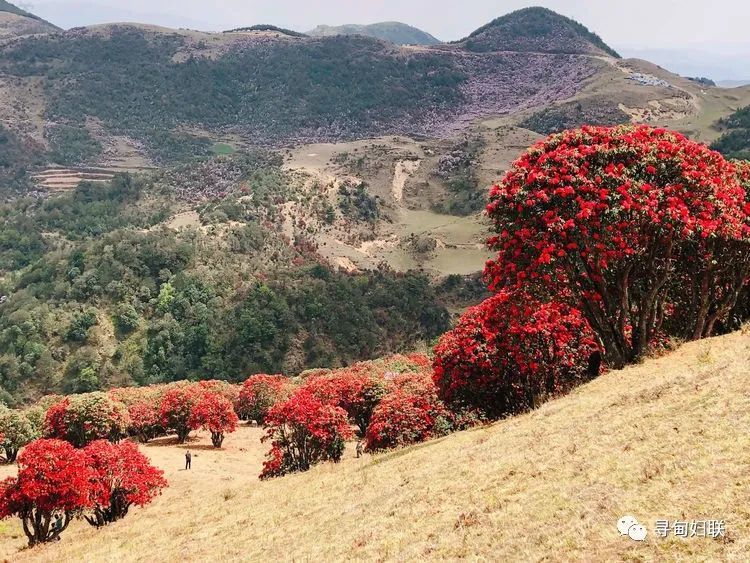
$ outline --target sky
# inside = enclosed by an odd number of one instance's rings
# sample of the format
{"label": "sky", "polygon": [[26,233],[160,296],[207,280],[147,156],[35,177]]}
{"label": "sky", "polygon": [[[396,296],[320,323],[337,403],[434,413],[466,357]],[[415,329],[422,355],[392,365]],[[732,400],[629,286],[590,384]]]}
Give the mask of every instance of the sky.
{"label": "sky", "polygon": [[262,0],[18,0],[20,6],[64,28],[102,23],[128,21],[211,31],[217,31],[262,23],[268,23],[299,31],[306,31],[320,24],[337,25],[348,23],[366,24],[381,21],[400,21],[420,28],[443,40],[460,39],[487,22],[513,10],[533,5],[545,6],[584,24],[625,56],[645,58],[683,75],[705,75],[715,79],[750,79],[750,35],[747,30],[750,19],[750,1],[740,0],[524,0],[359,0]]}

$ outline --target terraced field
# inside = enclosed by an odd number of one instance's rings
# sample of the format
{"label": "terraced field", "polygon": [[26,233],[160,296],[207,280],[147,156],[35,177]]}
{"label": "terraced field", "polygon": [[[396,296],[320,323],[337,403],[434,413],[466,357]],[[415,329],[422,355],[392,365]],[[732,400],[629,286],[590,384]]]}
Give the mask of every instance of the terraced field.
{"label": "terraced field", "polygon": [[148,170],[148,168],[93,167],[92,167],[49,167],[33,175],[33,179],[37,188],[49,191],[62,191],[76,188],[82,181],[101,182],[106,182],[112,179],[117,173],[130,172],[139,172]]}

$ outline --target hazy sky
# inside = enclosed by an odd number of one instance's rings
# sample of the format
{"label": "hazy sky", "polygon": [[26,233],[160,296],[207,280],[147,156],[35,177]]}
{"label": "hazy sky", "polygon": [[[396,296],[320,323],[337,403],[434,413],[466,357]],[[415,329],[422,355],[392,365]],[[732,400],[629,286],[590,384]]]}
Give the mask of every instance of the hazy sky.
{"label": "hazy sky", "polygon": [[[713,78],[750,78],[750,36],[747,31],[750,20],[750,1],[744,0],[524,0],[332,0],[320,1],[298,0],[19,0],[19,5],[64,28],[114,21],[133,21],[214,31],[261,23],[268,23],[304,32],[319,24],[368,23],[390,20],[401,21],[423,29],[443,40],[460,39],[478,27],[503,14],[529,5],[542,5],[580,21],[625,55],[643,56],[651,54],[651,60],[682,72],[695,72],[705,64],[722,75]],[[692,65],[695,71],[685,71]]]}

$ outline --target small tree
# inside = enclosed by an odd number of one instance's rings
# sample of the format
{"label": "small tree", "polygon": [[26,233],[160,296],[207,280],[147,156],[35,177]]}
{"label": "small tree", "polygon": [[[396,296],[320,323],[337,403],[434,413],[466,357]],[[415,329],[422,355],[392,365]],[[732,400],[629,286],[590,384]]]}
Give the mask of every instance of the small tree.
{"label": "small tree", "polygon": [[234,432],[237,427],[238,419],[230,400],[223,396],[211,391],[203,391],[200,398],[192,409],[188,425],[192,428],[200,427],[211,432],[212,445],[216,448],[221,448],[226,433]]}
{"label": "small tree", "polygon": [[201,393],[199,387],[194,384],[187,384],[174,387],[166,391],[161,399],[160,408],[160,414],[162,423],[167,430],[170,430],[177,434],[178,441],[183,444],[187,439],[191,431],[199,427],[195,425],[195,421],[191,419],[193,409],[200,399]]}
{"label": "small tree", "polygon": [[129,441],[125,441],[119,444],[113,444],[104,440],[98,440],[88,445],[84,450],[91,460],[91,465],[96,475],[93,486],[94,494],[93,514],[84,516],[92,526],[100,527],[125,517],[132,505],[143,506],[151,502],[168,485],[161,470],[151,465],[148,459],[140,452],[135,444]]}
{"label": "small tree", "polygon": [[243,384],[239,394],[237,415],[244,420],[255,420],[258,424],[263,424],[270,408],[277,402],[284,399],[291,393],[292,385],[289,379],[281,375],[256,374],[248,378]]}
{"label": "small tree", "polygon": [[375,408],[365,434],[367,450],[372,451],[387,449],[419,442],[447,433],[451,430],[451,414],[437,395],[437,389],[428,374],[405,374],[394,378],[394,389],[383,398]]}
{"label": "small tree", "polygon": [[151,385],[144,387],[131,387],[117,388],[110,390],[110,396],[115,400],[123,403],[127,407],[130,420],[128,431],[129,435],[138,439],[141,443],[145,443],[157,437],[165,434],[160,412],[160,401],[167,389],[167,385]]}
{"label": "small tree", "polygon": [[67,440],[76,447],[82,447],[94,440],[105,439],[116,442],[126,436],[129,420],[128,410],[122,403],[115,401],[105,393],[97,392],[71,396],[51,406],[46,413],[45,424],[45,433],[47,437]]}
{"label": "small tree", "polygon": [[[70,443],[59,440],[38,440],[28,445],[18,457],[18,477],[5,479],[0,485],[0,518],[15,516],[20,518],[30,546],[58,539],[60,533],[66,529],[72,518],[93,505],[94,480],[96,476],[86,453],[73,447]],[[59,530],[53,523],[58,516],[63,520]]]}
{"label": "small tree", "polygon": [[149,400],[145,400],[128,406],[128,410],[131,422],[128,431],[130,435],[135,437],[142,443],[146,443],[155,438],[164,434],[165,432],[159,409],[159,404]]}
{"label": "small tree", "polygon": [[2,439],[0,442],[5,452],[5,459],[6,463],[13,463],[16,459],[19,449],[39,437],[38,433],[30,420],[23,412],[2,407],[0,410],[0,434],[2,434]]}
{"label": "small tree", "polygon": [[336,462],[340,460],[344,450],[345,443],[353,434],[348,422],[346,412],[341,408],[325,404],[307,391],[300,390],[285,401],[277,404],[271,409],[266,420],[267,432],[262,441],[271,441],[272,449],[268,454],[261,477],[263,479],[279,476],[293,472],[308,470],[312,465],[329,460]]}

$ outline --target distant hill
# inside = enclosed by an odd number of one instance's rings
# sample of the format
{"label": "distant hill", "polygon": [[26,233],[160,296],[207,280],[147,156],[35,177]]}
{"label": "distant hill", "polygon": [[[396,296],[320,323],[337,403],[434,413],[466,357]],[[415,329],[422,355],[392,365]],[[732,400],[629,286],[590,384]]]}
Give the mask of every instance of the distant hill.
{"label": "distant hill", "polygon": [[225,31],[224,33],[260,32],[272,32],[279,33],[293,37],[305,37],[305,34],[268,24],[258,24],[252,26],[237,28]]}
{"label": "distant hill", "polygon": [[743,86],[750,85],[750,79],[745,80],[721,80],[717,81],[717,85],[724,88],[734,88]]}
{"label": "distant hill", "polygon": [[729,116],[718,121],[717,125],[723,129],[723,134],[710,146],[714,149],[731,158],[745,159],[750,160],[750,106],[746,106],[738,110]]}
{"label": "distant hill", "polygon": [[[35,80],[42,80],[45,88],[33,90],[44,110],[43,121],[84,129],[74,136],[85,141],[85,127],[93,117],[108,133],[136,138],[150,150],[170,149],[176,138],[169,133],[180,128],[198,127],[208,131],[234,131],[254,144],[275,145],[344,140],[394,134],[441,136],[482,115],[499,115],[569,97],[605,64],[595,59],[567,56],[541,57],[522,52],[466,58],[459,48],[429,47],[418,51],[395,47],[365,36],[291,37],[282,33],[235,33],[211,34],[123,24],[91,27],[17,41],[0,49],[0,72],[13,80],[18,97],[25,96]],[[17,123],[29,118],[9,106],[2,117]]]}
{"label": "distant hill", "polygon": [[516,11],[496,19],[475,31],[466,38],[458,42],[467,49],[475,52],[514,51],[575,54],[606,55],[619,58],[619,54],[611,48],[597,35],[578,22],[545,8],[533,7]]}
{"label": "distant hill", "polygon": [[362,35],[379,39],[396,44],[409,45],[435,45],[441,43],[437,38],[419,29],[400,22],[382,22],[374,24],[364,25],[351,24],[336,26],[320,25],[306,34],[316,37],[327,37],[337,35]]}
{"label": "distant hill", "polygon": [[59,28],[37,16],[22,9],[4,0],[0,0],[0,39],[8,37],[15,37],[28,35],[48,33],[59,30]]}

